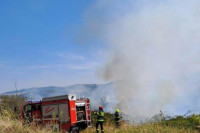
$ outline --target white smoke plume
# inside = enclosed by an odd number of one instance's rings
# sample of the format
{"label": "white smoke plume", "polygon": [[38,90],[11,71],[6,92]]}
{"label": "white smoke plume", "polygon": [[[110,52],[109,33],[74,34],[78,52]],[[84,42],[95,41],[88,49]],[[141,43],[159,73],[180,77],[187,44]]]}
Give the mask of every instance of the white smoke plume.
{"label": "white smoke plume", "polygon": [[117,107],[121,109],[123,112],[131,114],[136,117],[152,116],[161,110],[165,110],[177,113],[183,113],[190,109],[200,109],[200,57],[200,1],[196,0],[168,0],[164,1],[154,0],[143,1],[127,0],[100,0],[87,11],[86,16],[87,21],[84,27],[84,34],[83,39],[96,38],[101,40],[107,47],[106,55],[107,63],[100,71],[102,77],[107,81],[115,81],[115,94],[118,102]]}

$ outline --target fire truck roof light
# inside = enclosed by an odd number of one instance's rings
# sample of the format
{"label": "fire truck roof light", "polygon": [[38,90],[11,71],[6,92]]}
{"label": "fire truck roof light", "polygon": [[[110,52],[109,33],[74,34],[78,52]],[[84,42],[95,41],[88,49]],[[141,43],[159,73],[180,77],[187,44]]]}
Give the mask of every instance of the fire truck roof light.
{"label": "fire truck roof light", "polygon": [[41,100],[28,100],[28,103],[36,103],[41,102]]}

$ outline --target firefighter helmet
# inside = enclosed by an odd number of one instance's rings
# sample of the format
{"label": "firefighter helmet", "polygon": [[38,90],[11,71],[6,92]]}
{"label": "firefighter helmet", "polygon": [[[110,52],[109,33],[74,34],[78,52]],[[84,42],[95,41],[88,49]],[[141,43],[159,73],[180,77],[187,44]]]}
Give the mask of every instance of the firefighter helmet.
{"label": "firefighter helmet", "polygon": [[103,109],[103,106],[101,105],[100,104],[99,109]]}
{"label": "firefighter helmet", "polygon": [[120,113],[120,110],[118,109],[115,110],[117,111],[115,112]]}

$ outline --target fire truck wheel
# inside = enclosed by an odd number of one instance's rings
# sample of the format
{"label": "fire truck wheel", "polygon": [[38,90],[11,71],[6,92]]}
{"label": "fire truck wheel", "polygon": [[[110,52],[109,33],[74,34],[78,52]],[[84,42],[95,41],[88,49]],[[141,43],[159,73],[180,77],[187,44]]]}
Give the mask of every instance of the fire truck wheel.
{"label": "fire truck wheel", "polygon": [[74,127],[72,128],[70,133],[79,133],[79,128],[78,127]]}

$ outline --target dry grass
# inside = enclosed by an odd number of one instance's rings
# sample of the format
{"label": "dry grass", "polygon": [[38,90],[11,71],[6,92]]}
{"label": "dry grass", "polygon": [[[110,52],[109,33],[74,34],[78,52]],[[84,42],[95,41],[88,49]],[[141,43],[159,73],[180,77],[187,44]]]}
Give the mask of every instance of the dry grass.
{"label": "dry grass", "polygon": [[[110,124],[113,122],[107,122],[104,126],[105,133],[199,133],[199,131],[195,130],[194,130],[191,128],[183,128],[185,127],[179,128],[173,127],[155,123],[143,124],[135,126],[130,125],[125,123],[121,125],[122,126],[118,129],[115,128],[113,124]],[[52,130],[48,130],[39,126],[33,125],[23,125],[22,122],[21,122],[13,116],[13,114],[8,111],[4,110],[3,113],[1,111],[0,118],[0,133],[50,133],[54,132]],[[96,133],[96,131],[95,127],[91,127],[93,128],[88,128],[85,130],[80,132],[83,133]]]}
{"label": "dry grass", "polygon": [[[123,124],[119,129],[115,129],[115,127],[110,125],[105,125],[104,127],[105,133],[198,133],[198,131],[190,129],[178,128],[177,128],[155,124],[151,123],[153,124],[149,124],[134,126],[126,124]],[[0,133],[52,133],[52,131],[49,131],[44,128],[42,128],[38,126],[33,125],[27,126],[22,124],[19,120],[15,119],[11,119],[10,117],[4,116],[0,116]],[[91,127],[93,128],[89,128],[83,131],[80,132],[82,133],[96,133],[95,127]]]}
{"label": "dry grass", "polygon": [[2,113],[0,116],[0,133],[48,133],[48,132],[50,133],[51,131],[47,131],[46,129],[42,129],[41,127],[35,125],[31,125],[27,126],[28,125],[23,125],[22,122],[16,119],[13,119],[13,115],[7,111],[4,111],[2,116]]}
{"label": "dry grass", "polygon": [[[178,128],[171,127],[167,126],[159,125],[160,124],[156,124],[150,123],[152,124],[148,124],[142,125],[134,126],[126,124],[124,124],[118,129],[117,130],[114,126],[106,125],[105,124],[104,129],[105,133],[199,133],[198,131],[190,129]],[[86,130],[80,133],[96,133],[95,127],[91,128],[89,128]]]}

